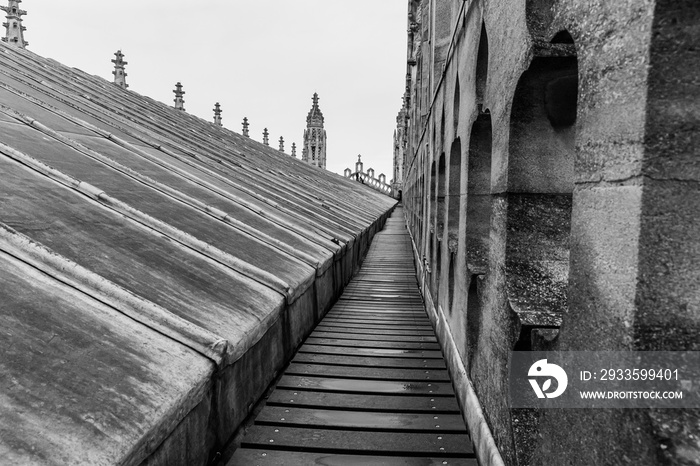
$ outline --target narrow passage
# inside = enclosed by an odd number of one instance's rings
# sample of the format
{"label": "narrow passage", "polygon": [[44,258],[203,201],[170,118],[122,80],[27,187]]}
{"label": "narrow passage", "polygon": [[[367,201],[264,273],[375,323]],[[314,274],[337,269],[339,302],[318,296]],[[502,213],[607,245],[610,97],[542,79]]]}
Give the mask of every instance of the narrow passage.
{"label": "narrow passage", "polygon": [[343,295],[301,347],[244,438],[229,465],[463,465],[476,466],[471,442],[462,419],[441,352],[420,297],[413,264],[410,239],[405,226],[402,207],[398,206],[382,231],[376,235],[360,271],[347,287]]}

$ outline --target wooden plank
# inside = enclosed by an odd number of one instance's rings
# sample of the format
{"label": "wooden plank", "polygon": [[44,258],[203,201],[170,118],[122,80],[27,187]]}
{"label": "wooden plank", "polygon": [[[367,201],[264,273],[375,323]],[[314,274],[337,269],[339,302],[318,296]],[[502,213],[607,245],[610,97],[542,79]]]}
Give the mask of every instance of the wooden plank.
{"label": "wooden plank", "polygon": [[356,378],[411,381],[433,381],[450,382],[449,373],[444,369],[440,370],[420,368],[415,369],[403,368],[388,368],[366,367],[331,365],[302,363],[292,362],[285,371],[285,374],[303,376],[308,375],[319,376]]}
{"label": "wooden plank", "polygon": [[268,425],[332,429],[370,430],[379,431],[467,433],[466,428],[460,414],[406,413],[371,412],[351,410],[333,410],[313,408],[266,406],[255,420],[255,425]]}
{"label": "wooden plank", "polygon": [[390,314],[395,316],[422,317],[427,317],[427,314],[421,309],[414,310],[414,308],[402,306],[400,307],[394,304],[390,304],[385,307],[380,306],[368,307],[348,306],[335,306],[331,312],[343,313],[348,311],[359,315],[379,313],[382,314]]}
{"label": "wooden plank", "polygon": [[411,301],[398,303],[393,301],[366,303],[361,304],[353,302],[343,302],[342,299],[338,302],[334,308],[339,310],[350,309],[354,309],[358,311],[372,311],[379,310],[399,312],[410,312],[424,315],[426,314],[422,306],[422,302],[419,306],[420,301],[420,297],[412,298]]}
{"label": "wooden plank", "polygon": [[420,296],[417,290],[415,292],[412,287],[404,286],[383,286],[373,282],[368,281],[363,286],[347,286],[342,296],[348,295],[350,296],[375,294],[380,293],[385,294],[388,296],[397,295],[403,298],[410,298],[414,300]]}
{"label": "wooden plank", "polygon": [[380,393],[400,395],[415,395],[419,394],[437,396],[454,396],[451,383],[439,382],[402,382],[381,380],[359,379],[350,379],[338,378],[283,375],[276,386],[296,390],[309,390],[332,391],[363,393]]}
{"label": "wooden plank", "polygon": [[317,338],[353,340],[372,341],[383,341],[406,342],[417,342],[434,343],[438,340],[434,336],[418,335],[401,335],[381,334],[367,335],[337,331],[333,332],[325,331],[319,331],[318,328],[309,336]]}
{"label": "wooden plank", "polygon": [[408,336],[426,336],[433,337],[435,333],[430,330],[393,330],[389,328],[380,330],[376,329],[348,328],[320,324],[316,327],[316,331],[331,333],[335,332],[351,334],[366,335],[385,335]]}
{"label": "wooden plank", "polygon": [[333,364],[349,366],[380,367],[411,368],[419,368],[440,369],[446,367],[443,359],[434,359],[398,358],[384,357],[380,358],[345,354],[335,355],[312,353],[297,353],[293,361],[299,363],[306,363]]}
{"label": "wooden plank", "polygon": [[356,348],[332,346],[304,344],[298,351],[308,353],[335,354],[344,355],[370,356],[379,357],[393,357],[423,359],[442,359],[442,353],[439,351],[412,349],[367,348]]}
{"label": "wooden plank", "polygon": [[330,321],[355,323],[357,322],[371,324],[396,325],[416,325],[430,327],[430,321],[426,316],[418,317],[402,317],[398,316],[394,317],[390,315],[361,315],[349,313],[343,314],[330,314],[325,317]]}
{"label": "wooden plank", "polygon": [[465,434],[406,433],[363,431],[351,431],[310,428],[295,428],[291,427],[254,425],[248,431],[242,442],[242,447],[262,447],[272,449],[288,448],[306,451],[348,453],[380,453],[394,455],[449,456],[464,456],[473,454],[470,438]]}
{"label": "wooden plank", "polygon": [[369,280],[357,280],[345,289],[344,294],[347,293],[369,295],[377,295],[378,293],[390,295],[398,295],[402,297],[415,297],[419,294],[417,288],[406,283],[392,284],[382,284]]}
{"label": "wooden plank", "polygon": [[402,311],[398,312],[381,311],[363,312],[350,309],[344,310],[333,310],[326,315],[329,317],[345,317],[369,319],[396,320],[398,319],[405,320],[424,320],[429,321],[429,319],[425,313],[410,313]]}
{"label": "wooden plank", "polygon": [[413,324],[409,325],[385,323],[367,323],[348,321],[329,319],[324,319],[323,323],[325,326],[342,327],[366,329],[372,329],[387,330],[391,329],[398,330],[424,331],[428,332],[432,331],[432,325],[423,325]]}
{"label": "wooden plank", "polygon": [[303,391],[278,387],[267,399],[267,405],[284,406],[297,406],[336,409],[361,409],[365,411],[398,412],[432,412],[448,414],[459,414],[459,409],[456,398],[443,396],[439,397],[435,396],[412,395],[396,396],[381,394],[360,394],[348,393]]}
{"label": "wooden plank", "polygon": [[338,338],[319,338],[312,336],[306,339],[306,344],[313,345],[319,345],[336,346],[358,348],[382,348],[405,349],[440,350],[439,344],[427,342],[406,342],[384,341],[375,340],[371,341],[342,339]]}
{"label": "wooden plank", "polygon": [[332,323],[352,325],[370,326],[383,325],[398,328],[415,328],[432,329],[432,328],[428,319],[423,320],[401,321],[390,319],[369,319],[346,317],[341,317],[329,316],[324,319],[324,323],[328,324]]}
{"label": "wooden plank", "polygon": [[321,452],[305,452],[272,450],[268,448],[257,449],[249,448],[239,448],[227,466],[294,466],[307,465],[330,466],[348,466],[352,465],[375,466],[478,466],[475,458],[462,458],[394,456],[354,455]]}

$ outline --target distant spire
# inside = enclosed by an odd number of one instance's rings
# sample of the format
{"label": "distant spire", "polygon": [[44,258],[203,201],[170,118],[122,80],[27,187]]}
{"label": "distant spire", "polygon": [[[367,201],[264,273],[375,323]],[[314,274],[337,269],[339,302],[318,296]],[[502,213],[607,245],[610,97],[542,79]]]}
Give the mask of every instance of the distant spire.
{"label": "distant spire", "polygon": [[221,110],[219,102],[215,102],[215,108],[213,109],[214,113],[214,123],[219,126],[222,126],[222,120],[221,116],[222,110]]}
{"label": "distant spire", "polygon": [[249,125],[247,117],[245,117],[243,118],[242,127],[242,134],[247,137],[249,137]]}
{"label": "distant spire", "polygon": [[284,152],[284,139],[281,135],[279,141],[279,150],[280,152]]}
{"label": "distant spire", "polygon": [[123,60],[124,56],[120,50],[114,53],[115,58],[110,61],[115,64],[115,68],[113,72],[114,78],[114,84],[115,84],[125,89],[129,87],[125,79],[127,75],[125,71],[125,66],[129,63]]}
{"label": "distant spire", "polygon": [[296,148],[296,143],[292,143],[292,149],[291,156],[296,158],[297,157]]}
{"label": "distant spire", "polygon": [[24,48],[30,44],[24,40],[23,32],[27,29],[22,24],[22,16],[28,13],[18,7],[22,0],[8,0],[8,7],[0,7],[4,11],[8,14],[6,16],[7,22],[3,23],[3,25],[6,29],[6,35],[1,40],[11,45],[14,45],[20,48]]}
{"label": "distant spire", "polygon": [[185,111],[184,110],[184,102],[183,98],[182,98],[185,93],[182,89],[182,84],[179,82],[175,84],[176,88],[173,92],[174,92],[176,97],[174,100],[176,109]]}
{"label": "distant spire", "polygon": [[312,99],[312,108],[309,112],[307,116],[307,126],[318,126],[323,127],[324,119],[323,115],[319,107],[319,97],[317,93],[314,93]]}
{"label": "distant spire", "polygon": [[307,116],[307,127],[304,133],[304,138],[302,152],[302,161],[325,169],[326,167],[326,132],[324,128],[324,118],[318,104],[319,100],[318,94],[314,93],[312,99],[312,107]]}
{"label": "distant spire", "polygon": [[267,128],[264,128],[263,135],[263,142],[265,145],[269,145],[269,133]]}

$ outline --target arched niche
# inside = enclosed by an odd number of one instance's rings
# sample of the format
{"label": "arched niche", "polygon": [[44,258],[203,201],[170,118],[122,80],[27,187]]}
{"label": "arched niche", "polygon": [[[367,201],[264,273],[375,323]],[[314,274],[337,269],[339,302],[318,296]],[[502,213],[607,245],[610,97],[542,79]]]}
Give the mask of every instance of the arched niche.
{"label": "arched niche", "polygon": [[445,130],[445,122],[444,101],[440,120],[439,149],[441,152],[444,151],[445,147],[445,139],[446,135]]}
{"label": "arched niche", "polygon": [[435,230],[436,254],[433,260],[436,272],[434,277],[435,301],[438,302],[438,293],[442,270],[441,267],[442,263],[441,259],[443,234],[445,226],[445,205],[447,189],[446,166],[445,154],[444,152],[439,156],[437,171],[437,191],[435,200],[436,222]]}
{"label": "arched niche", "polygon": [[[574,51],[574,55],[552,57],[536,56],[528,69],[522,74],[515,92],[511,112],[508,169],[508,195],[506,257],[506,280],[509,303],[518,318],[520,335],[515,347],[522,350],[530,349],[531,329],[558,327],[568,306],[569,247],[574,169],[577,104],[578,94],[578,62]],[[560,33],[557,40],[567,39],[568,34]]]}
{"label": "arched niche", "polygon": [[555,35],[550,42],[553,44],[570,44],[572,45],[576,43],[570,33],[566,30],[562,30],[555,34]]}
{"label": "arched niche", "polygon": [[429,231],[429,235],[426,239],[428,240],[428,252],[427,257],[430,262],[431,274],[431,279],[434,275],[432,272],[434,265],[434,247],[436,227],[436,209],[437,187],[437,163],[434,159],[431,165],[430,180],[430,189],[428,203],[429,213],[430,217],[428,221],[430,222],[428,226]]}
{"label": "arched niche", "polygon": [[459,75],[457,75],[455,83],[453,101],[453,134],[456,135],[458,134],[459,121],[460,115],[460,99],[461,97],[460,92]]}
{"label": "arched niche", "polygon": [[489,59],[488,42],[488,38],[485,23],[482,22],[481,32],[479,41],[476,66],[475,79],[475,85],[476,101],[477,105],[481,106],[480,110],[484,105],[485,94],[488,74],[488,63]]}
{"label": "arched niche", "polygon": [[492,154],[492,125],[490,113],[484,113],[479,115],[473,124],[470,134],[468,160],[467,205],[466,240],[466,262],[469,276],[486,273],[488,261],[491,211],[491,176]]}
{"label": "arched niche", "polygon": [[448,190],[445,152],[440,154],[437,170],[437,180],[435,205],[436,209],[436,233],[441,240],[445,225],[445,204]]}
{"label": "arched niche", "polygon": [[459,226],[460,187],[461,179],[461,165],[462,161],[461,152],[461,141],[459,137],[452,142],[449,161],[449,180],[447,194],[448,211],[447,226],[449,235],[457,235],[457,231]]}
{"label": "arched niche", "polygon": [[468,171],[467,186],[467,204],[465,238],[466,264],[466,275],[468,283],[466,326],[467,356],[468,368],[471,368],[477,346],[483,311],[479,294],[479,285],[487,270],[490,245],[490,229],[492,205],[491,184],[492,149],[492,127],[491,116],[489,112],[479,114],[472,126],[470,133],[467,166]]}
{"label": "arched niche", "polygon": [[460,188],[461,182],[462,151],[460,138],[456,138],[453,142],[451,146],[449,162],[449,179],[447,201],[447,220],[449,263],[448,292],[449,301],[446,306],[450,308],[453,302],[454,290],[454,269],[455,255],[457,251],[459,239],[459,226],[461,194]]}

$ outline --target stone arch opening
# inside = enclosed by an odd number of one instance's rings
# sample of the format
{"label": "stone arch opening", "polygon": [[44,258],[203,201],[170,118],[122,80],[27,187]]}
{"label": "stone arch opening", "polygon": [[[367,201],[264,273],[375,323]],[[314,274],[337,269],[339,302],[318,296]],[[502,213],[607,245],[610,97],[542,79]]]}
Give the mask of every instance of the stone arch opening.
{"label": "stone arch opening", "polygon": [[456,135],[458,134],[459,121],[460,115],[460,92],[459,75],[457,75],[455,84],[453,102],[453,134]]}
{"label": "stone arch opening", "polygon": [[449,181],[447,193],[448,197],[448,234],[457,234],[459,223],[460,188],[461,178],[461,164],[462,160],[461,153],[461,142],[459,137],[453,141],[450,152],[449,165]]}
{"label": "stone arch opening", "polygon": [[434,159],[431,165],[430,188],[429,196],[430,195],[428,208],[430,208],[429,214],[430,212],[429,237],[427,239],[429,244],[428,247],[428,259],[430,262],[431,271],[434,267],[434,245],[436,233],[436,207],[435,202],[437,195],[437,163]]}
{"label": "stone arch opening", "polygon": [[442,109],[440,122],[439,149],[441,152],[444,151],[445,145],[445,121],[444,102],[443,104],[443,109]]}
{"label": "stone arch opening", "polygon": [[462,156],[461,141],[459,137],[453,141],[450,152],[449,165],[449,183],[447,201],[447,244],[449,256],[449,268],[448,293],[449,301],[446,307],[451,308],[453,301],[455,284],[454,283],[454,257],[457,251],[458,243],[461,194],[460,186],[461,184],[461,174]]}
{"label": "stone arch opening", "polygon": [[466,228],[465,232],[466,274],[469,284],[467,303],[466,330],[468,367],[471,367],[477,345],[478,337],[481,325],[482,313],[481,304],[478,298],[478,285],[480,278],[486,274],[488,265],[488,257],[490,246],[490,231],[492,204],[491,185],[492,150],[492,128],[491,115],[487,112],[479,115],[472,125],[469,142],[468,163]]}
{"label": "stone arch opening", "polygon": [[416,244],[421,246],[423,237],[423,227],[424,205],[423,198],[425,194],[425,178],[424,171],[421,171],[420,177],[418,179],[418,185],[417,190],[415,190],[411,193],[412,201],[416,207],[417,214],[414,217],[414,225],[418,225],[415,227],[416,239]]}
{"label": "stone arch opening", "polygon": [[435,279],[435,299],[437,304],[439,298],[439,285],[441,278],[441,264],[442,266],[441,256],[443,235],[445,226],[445,204],[447,189],[446,167],[445,154],[444,152],[439,156],[438,167],[435,205],[436,211],[436,226],[435,230],[437,253],[434,261],[436,270]]}
{"label": "stone arch opening", "polygon": [[566,30],[562,30],[555,34],[551,41],[552,44],[575,44],[574,40],[570,33]]}
{"label": "stone arch opening", "polygon": [[482,22],[481,33],[479,41],[476,65],[475,82],[476,102],[480,110],[484,105],[485,94],[488,74],[488,62],[489,58],[488,43],[488,37],[484,21]]}
{"label": "stone arch opening", "polygon": [[491,177],[492,155],[492,125],[490,112],[479,115],[472,126],[469,145],[467,195],[466,258],[467,269],[469,276],[486,274],[488,261],[491,215]]}
{"label": "stone arch opening", "polygon": [[[515,344],[521,350],[531,349],[531,331],[536,328],[557,328],[568,305],[569,248],[574,170],[577,103],[578,97],[578,61],[572,46],[573,55],[552,57],[536,56],[528,69],[522,74],[515,91],[511,113],[508,173],[506,263],[507,292],[510,305],[518,319],[519,335]],[[558,40],[568,40],[569,32],[563,31],[554,36]]]}

